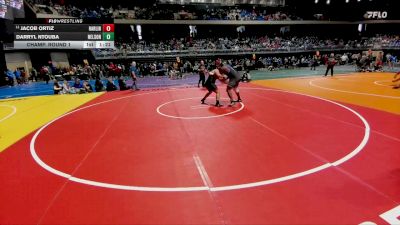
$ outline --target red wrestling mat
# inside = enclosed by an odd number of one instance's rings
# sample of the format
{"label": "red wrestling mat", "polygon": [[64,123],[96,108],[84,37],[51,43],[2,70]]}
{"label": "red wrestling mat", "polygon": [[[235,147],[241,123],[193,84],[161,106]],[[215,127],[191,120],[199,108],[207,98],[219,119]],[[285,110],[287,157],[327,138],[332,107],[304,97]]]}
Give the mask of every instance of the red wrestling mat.
{"label": "red wrestling mat", "polygon": [[[16,223],[43,224],[236,224],[358,224],[368,221],[383,224],[400,216],[400,209],[395,208],[400,202],[400,155],[398,149],[400,140],[399,117],[392,114],[350,105],[341,104],[305,95],[247,85],[241,89],[244,102],[231,107],[218,108],[199,103],[206,91],[195,89],[176,89],[142,92],[121,92],[109,93],[54,121],[12,146],[0,155],[0,200],[0,224]],[[215,95],[211,95],[206,102],[215,104]],[[379,216],[387,211],[385,221]]]}

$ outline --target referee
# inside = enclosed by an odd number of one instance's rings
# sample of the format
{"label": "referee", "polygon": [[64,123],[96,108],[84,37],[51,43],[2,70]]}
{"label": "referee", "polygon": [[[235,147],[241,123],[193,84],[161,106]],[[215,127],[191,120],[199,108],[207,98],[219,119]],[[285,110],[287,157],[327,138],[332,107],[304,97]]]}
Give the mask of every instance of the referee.
{"label": "referee", "polygon": [[203,60],[201,60],[200,63],[200,65],[198,70],[199,74],[199,78],[198,87],[200,87],[200,82],[202,85],[202,87],[205,87],[205,77],[206,69],[205,64]]}
{"label": "referee", "polygon": [[331,71],[331,76],[333,76],[333,69],[337,62],[334,57],[334,53],[331,53],[331,54],[327,62],[327,68],[326,72],[324,76],[327,76],[328,73],[330,69]]}

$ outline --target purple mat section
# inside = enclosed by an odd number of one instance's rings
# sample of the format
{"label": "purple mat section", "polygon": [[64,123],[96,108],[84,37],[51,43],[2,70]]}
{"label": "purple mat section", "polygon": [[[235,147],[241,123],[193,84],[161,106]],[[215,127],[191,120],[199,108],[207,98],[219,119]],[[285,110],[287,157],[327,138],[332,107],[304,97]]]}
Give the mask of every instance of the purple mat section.
{"label": "purple mat section", "polygon": [[[199,76],[196,74],[191,75],[189,74],[180,79],[170,79],[169,77],[163,76],[148,76],[140,78],[138,78],[137,84],[138,88],[142,89],[149,88],[160,88],[164,87],[185,86],[192,86],[197,85],[199,80]],[[127,80],[127,84],[130,85],[132,84],[132,80]]]}
{"label": "purple mat section", "polygon": [[[197,86],[199,78],[198,74],[186,74],[183,78],[179,79],[171,79],[166,76],[149,76],[138,78],[137,85],[138,89],[149,89],[147,90],[156,89],[174,87],[188,87]],[[5,86],[0,88],[0,99],[6,99],[11,98],[32,96],[49,95],[53,95],[53,81],[48,84],[42,81],[39,82],[30,82],[29,84],[17,85],[11,87]],[[128,77],[126,82],[129,86],[133,83]],[[91,85],[94,86],[94,80],[90,80]],[[118,86],[118,81],[114,79],[114,83]],[[70,85],[73,86],[73,81],[69,81]],[[103,79],[103,83],[106,84],[106,79]]]}

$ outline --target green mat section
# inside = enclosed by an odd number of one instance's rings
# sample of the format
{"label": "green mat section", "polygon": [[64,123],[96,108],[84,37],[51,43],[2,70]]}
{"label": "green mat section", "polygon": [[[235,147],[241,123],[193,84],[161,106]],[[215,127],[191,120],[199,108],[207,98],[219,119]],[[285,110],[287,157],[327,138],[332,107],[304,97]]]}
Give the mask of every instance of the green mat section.
{"label": "green mat section", "polygon": [[[255,70],[250,72],[252,80],[256,80],[275,79],[293,77],[315,76],[322,76],[324,75],[326,71],[326,67],[320,66],[321,67],[317,67],[315,71],[308,68],[283,69],[279,69],[275,71],[261,70]],[[338,66],[334,68],[334,74],[352,73],[356,72],[355,67],[351,66]]]}

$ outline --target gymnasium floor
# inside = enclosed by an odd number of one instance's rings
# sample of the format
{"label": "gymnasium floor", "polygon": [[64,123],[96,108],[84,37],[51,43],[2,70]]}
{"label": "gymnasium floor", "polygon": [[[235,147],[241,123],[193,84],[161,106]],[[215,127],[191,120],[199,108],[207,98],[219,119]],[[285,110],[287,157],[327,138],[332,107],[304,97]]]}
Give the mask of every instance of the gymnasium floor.
{"label": "gymnasium floor", "polygon": [[[400,89],[392,89],[392,73],[347,73],[326,77],[302,70],[296,76],[288,78],[257,80],[247,84],[241,83],[241,91],[244,102],[233,107],[216,108],[198,103],[206,92],[190,85],[158,89],[69,96],[44,96],[0,100],[0,109],[0,224],[363,224],[400,224],[400,116]],[[207,102],[213,104],[216,98],[212,94]],[[223,92],[223,104],[227,105],[226,93]]]}

